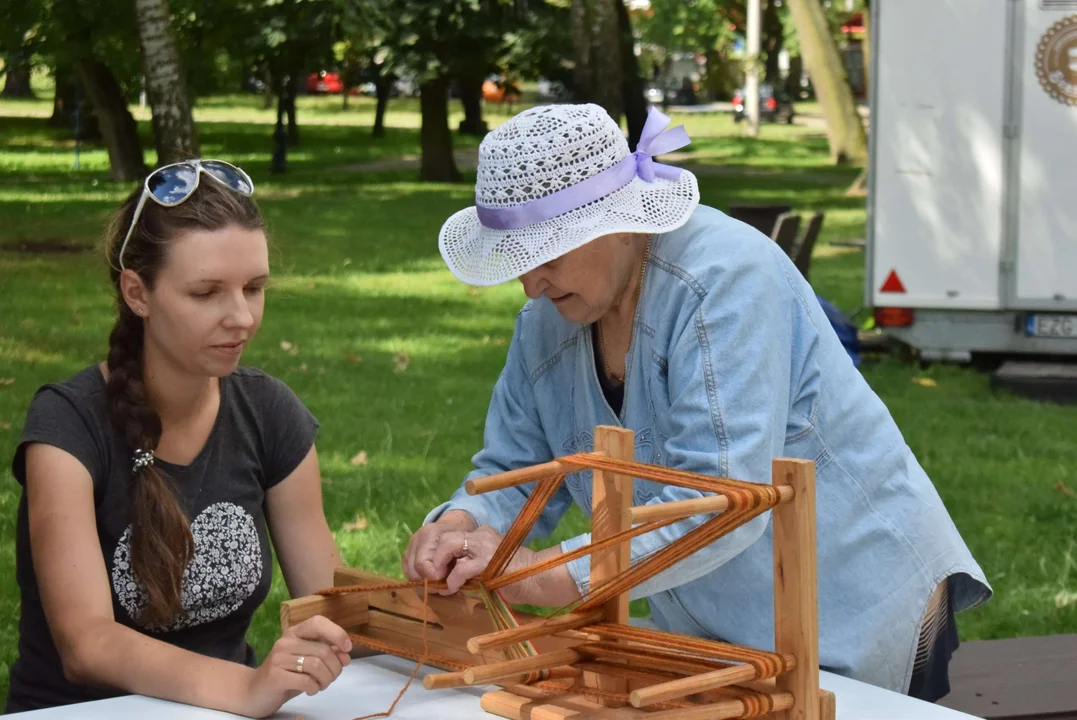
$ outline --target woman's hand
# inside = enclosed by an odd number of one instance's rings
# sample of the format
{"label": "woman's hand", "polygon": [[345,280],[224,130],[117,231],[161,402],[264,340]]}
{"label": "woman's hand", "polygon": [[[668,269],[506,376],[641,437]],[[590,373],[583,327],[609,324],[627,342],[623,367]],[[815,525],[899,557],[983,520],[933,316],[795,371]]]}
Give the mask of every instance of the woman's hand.
{"label": "woman's hand", "polygon": [[[434,523],[424,525],[411,537],[402,562],[402,568],[406,578],[413,581],[422,580],[441,581],[446,579],[450,571],[453,557],[463,557],[463,535],[476,529],[477,523],[470,514],[459,510],[454,510],[446,513]],[[445,535],[450,535],[448,543],[443,539]]]}
{"label": "woman's hand", "polygon": [[[445,580],[447,588],[439,592],[443,595],[454,594],[469,580],[482,575],[503,537],[488,525],[466,531],[450,525],[440,528],[435,523],[426,526],[414,535],[405,556],[404,571],[409,579]],[[508,603],[560,607],[579,599],[580,594],[566,567],[562,565],[536,576],[532,576],[501,589],[502,598]],[[539,563],[560,553],[559,545],[538,552],[523,547],[519,548],[504,570],[505,574]]]}
{"label": "woman's hand", "polygon": [[343,629],[322,616],[314,616],[284,631],[259,668],[253,672],[246,693],[246,713],[254,717],[265,717],[273,714],[286,702],[302,693],[313,695],[327,688],[350,662],[351,640]]}

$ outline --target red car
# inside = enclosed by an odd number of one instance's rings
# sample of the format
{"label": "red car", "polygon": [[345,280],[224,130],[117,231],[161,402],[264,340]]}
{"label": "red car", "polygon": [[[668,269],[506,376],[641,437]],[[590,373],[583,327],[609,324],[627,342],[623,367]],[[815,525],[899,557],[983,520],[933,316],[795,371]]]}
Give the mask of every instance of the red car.
{"label": "red car", "polygon": [[313,73],[307,77],[307,92],[313,94],[340,94],[343,90],[343,83],[338,73],[327,72],[323,70],[317,73]]}

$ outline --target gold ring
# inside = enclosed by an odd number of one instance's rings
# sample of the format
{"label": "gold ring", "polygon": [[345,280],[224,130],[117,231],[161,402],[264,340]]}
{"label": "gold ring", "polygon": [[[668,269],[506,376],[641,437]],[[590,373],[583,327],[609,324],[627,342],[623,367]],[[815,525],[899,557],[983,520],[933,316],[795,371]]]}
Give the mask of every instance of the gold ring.
{"label": "gold ring", "polygon": [[304,665],[304,656],[299,656],[296,663],[296,672],[301,673],[305,672],[303,669]]}

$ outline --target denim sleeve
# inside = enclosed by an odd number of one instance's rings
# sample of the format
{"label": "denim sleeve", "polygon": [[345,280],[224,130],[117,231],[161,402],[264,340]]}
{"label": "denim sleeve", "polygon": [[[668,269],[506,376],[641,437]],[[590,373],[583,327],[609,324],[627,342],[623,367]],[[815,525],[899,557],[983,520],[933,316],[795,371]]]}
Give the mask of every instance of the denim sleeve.
{"label": "denim sleeve", "polygon": [[[772,459],[780,456],[784,448],[790,394],[793,323],[799,308],[785,269],[775,256],[756,247],[741,257],[728,257],[716,283],[707,289],[695,311],[680,321],[669,351],[668,380],[671,432],[665,447],[664,465],[680,470],[761,483],[770,483]],[[727,562],[761,537],[770,518],[768,511],[631,590],[632,599],[650,596],[699,579]],[[636,563],[683,536],[713,516],[697,515],[632,540],[632,563]],[[688,499],[712,494],[668,486],[647,504]],[[589,557],[570,562],[568,567],[581,592],[586,593],[589,583]],[[591,541],[585,534],[561,543],[566,553]]]}
{"label": "denim sleeve", "polygon": [[[484,447],[472,459],[475,469],[466,475],[463,481],[549,461],[554,458],[543,429],[535,400],[533,385],[524,365],[521,349],[521,329],[526,311],[519,316],[504,368],[495,384],[485,424]],[[478,495],[469,495],[462,485],[446,502],[433,509],[424,520],[424,524],[435,521],[446,511],[463,510],[472,515],[478,524],[490,526],[503,535],[513,523],[536,483],[527,484]],[[550,500],[525,542],[550,535],[573,501],[567,486],[563,485]]]}

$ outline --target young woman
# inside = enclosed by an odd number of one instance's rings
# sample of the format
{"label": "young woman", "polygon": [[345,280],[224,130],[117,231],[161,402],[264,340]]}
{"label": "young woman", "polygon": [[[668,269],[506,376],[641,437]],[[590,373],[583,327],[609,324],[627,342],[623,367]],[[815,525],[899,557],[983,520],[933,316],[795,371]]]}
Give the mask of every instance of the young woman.
{"label": "young woman", "polygon": [[330,586],[339,555],[323,513],[315,438],[318,422],[283,382],[237,363],[262,322],[268,267],[267,241],[248,175],[225,162],[195,160],[158,169],[121,206],[109,234],[108,257],[119,308],[106,361],[36,392],[12,467],[23,488],[17,524],[17,575],[21,590],[19,657],[11,668],[8,713],[135,693],[256,717],[272,714],[292,696],[324,690],[348,662],[349,638],[341,628],[318,616],[284,633],[260,665],[244,638],[253,614],[269,593],[272,575],[271,539],[292,597]]}

